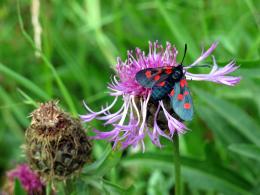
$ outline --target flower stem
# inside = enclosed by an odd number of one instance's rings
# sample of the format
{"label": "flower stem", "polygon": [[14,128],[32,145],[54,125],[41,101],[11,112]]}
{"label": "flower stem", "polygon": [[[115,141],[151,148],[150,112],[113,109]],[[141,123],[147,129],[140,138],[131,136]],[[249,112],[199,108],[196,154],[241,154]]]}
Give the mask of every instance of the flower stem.
{"label": "flower stem", "polygon": [[73,179],[70,178],[66,180],[64,188],[65,187],[64,191],[65,189],[65,195],[69,195],[73,193],[73,186],[74,182],[73,184]]}
{"label": "flower stem", "polygon": [[52,187],[52,183],[50,180],[47,184],[46,189],[46,195],[51,195],[52,188],[51,185]]}
{"label": "flower stem", "polygon": [[173,143],[174,157],[175,174],[175,195],[180,195],[181,193],[181,165],[180,161],[179,146],[179,138],[178,134],[176,134],[173,139]]}

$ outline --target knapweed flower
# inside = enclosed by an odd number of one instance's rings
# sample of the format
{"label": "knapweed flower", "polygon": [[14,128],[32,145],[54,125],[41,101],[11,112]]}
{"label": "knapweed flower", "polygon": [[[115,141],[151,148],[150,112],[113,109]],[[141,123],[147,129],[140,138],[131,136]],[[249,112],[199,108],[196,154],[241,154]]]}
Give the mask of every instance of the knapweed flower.
{"label": "knapweed flower", "polygon": [[[103,132],[98,130],[93,131],[97,134],[92,138],[97,139],[106,139],[114,143],[114,147],[118,144],[125,148],[131,145],[134,146],[141,144],[144,151],[144,139],[147,134],[154,144],[161,148],[160,135],[171,140],[175,133],[184,133],[187,129],[184,123],[178,118],[169,105],[169,101],[161,100],[154,103],[151,98],[153,89],[145,88],[136,80],[136,74],[143,69],[149,70],[145,72],[147,79],[151,76],[151,70],[155,68],[161,68],[167,72],[170,67],[179,67],[180,64],[175,61],[178,53],[176,47],[167,42],[165,50],[158,42],[151,43],[150,41],[148,54],[137,48],[134,55],[132,51],[128,52],[127,60],[123,62],[119,57],[116,67],[117,74],[112,80],[108,87],[110,91],[110,95],[115,97],[114,101],[108,106],[97,112],[90,109],[88,105],[84,104],[89,113],[80,117],[86,122],[96,119],[104,121],[104,125],[112,125],[113,129],[107,132]],[[213,65],[210,74],[195,74],[188,72],[189,69],[196,66],[211,54],[218,44],[214,42],[209,49],[201,54],[195,62],[187,66],[183,66],[182,71],[187,80],[203,80],[232,86],[236,84],[240,81],[240,77],[228,76],[226,75],[238,69],[233,60],[224,67],[219,68],[213,56]],[[123,106],[117,111],[112,113],[111,110],[119,98],[123,98]],[[139,79],[148,86],[146,82]],[[167,66],[167,70],[162,68]],[[161,85],[166,85],[162,81]],[[180,85],[186,85],[186,82]],[[154,76],[154,80],[158,79]]]}
{"label": "knapweed flower", "polygon": [[8,185],[7,189],[8,193],[13,194],[13,190],[14,180],[17,179],[19,180],[22,186],[27,193],[31,195],[34,194],[43,194],[44,184],[36,173],[31,170],[27,164],[20,164],[14,169],[7,172],[8,181]]}
{"label": "knapweed flower", "polygon": [[64,111],[58,106],[58,102],[52,101],[40,104],[39,108],[33,111],[31,115],[32,119],[30,125],[27,129],[25,134],[26,140],[25,151],[31,167],[47,180],[60,179],[60,180],[65,179],[80,171],[84,164],[90,159],[91,151],[91,145],[79,119],[74,118]]}

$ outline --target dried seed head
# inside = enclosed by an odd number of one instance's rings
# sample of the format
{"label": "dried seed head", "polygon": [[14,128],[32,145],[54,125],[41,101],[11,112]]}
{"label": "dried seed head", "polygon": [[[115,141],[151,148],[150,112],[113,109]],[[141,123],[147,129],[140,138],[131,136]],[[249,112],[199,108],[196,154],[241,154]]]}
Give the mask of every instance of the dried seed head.
{"label": "dried seed head", "polygon": [[32,112],[31,116],[32,118],[31,125],[37,128],[38,131],[41,131],[41,133],[46,134],[56,131],[56,132],[62,130],[59,128],[54,128],[57,127],[58,123],[62,123],[65,121],[62,118],[63,115],[69,115],[64,113],[63,113],[59,107],[57,106],[57,102],[51,101],[40,105],[40,107],[39,108]]}
{"label": "dried seed head", "polygon": [[26,151],[29,162],[33,169],[39,172],[39,174],[48,180],[51,179],[66,179],[67,177],[80,170],[88,159],[90,159],[91,147],[88,137],[87,137],[79,120],[72,118],[69,114],[64,112],[58,107],[58,103],[50,100],[49,102],[41,104],[40,107],[33,111],[31,115],[32,119],[31,124],[26,131]]}

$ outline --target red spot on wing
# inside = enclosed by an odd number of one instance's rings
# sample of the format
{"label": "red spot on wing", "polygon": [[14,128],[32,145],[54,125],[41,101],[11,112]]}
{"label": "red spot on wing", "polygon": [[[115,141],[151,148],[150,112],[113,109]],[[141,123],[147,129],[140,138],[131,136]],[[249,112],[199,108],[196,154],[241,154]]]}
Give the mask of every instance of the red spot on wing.
{"label": "red spot on wing", "polygon": [[164,81],[157,84],[157,85],[162,87],[165,86],[166,82]]}
{"label": "red spot on wing", "polygon": [[189,93],[190,92],[186,91],[184,92],[184,96],[189,95]]}
{"label": "red spot on wing", "polygon": [[175,91],[174,90],[173,88],[170,93],[170,96],[174,96]]}
{"label": "red spot on wing", "polygon": [[175,67],[169,66],[165,66],[164,68],[165,70],[169,69],[173,69]]}
{"label": "red spot on wing", "polygon": [[157,74],[161,74],[162,73],[162,69],[158,69]]}
{"label": "red spot on wing", "polygon": [[180,82],[181,89],[182,88],[185,86],[187,86],[187,83],[186,79],[181,79]]}
{"label": "red spot on wing", "polygon": [[155,81],[158,81],[160,79],[160,75],[156,75],[154,78]]}
{"label": "red spot on wing", "polygon": [[184,103],[183,107],[185,108],[183,109],[190,109],[191,108],[191,104],[189,103]]}
{"label": "red spot on wing", "polygon": [[169,68],[165,69],[165,73],[169,75],[170,74],[172,73],[172,69],[167,69]]}
{"label": "red spot on wing", "polygon": [[147,78],[151,78],[152,75],[150,70],[147,70],[145,73],[145,74]]}
{"label": "red spot on wing", "polygon": [[178,94],[177,99],[180,101],[184,100],[183,99],[183,94]]}

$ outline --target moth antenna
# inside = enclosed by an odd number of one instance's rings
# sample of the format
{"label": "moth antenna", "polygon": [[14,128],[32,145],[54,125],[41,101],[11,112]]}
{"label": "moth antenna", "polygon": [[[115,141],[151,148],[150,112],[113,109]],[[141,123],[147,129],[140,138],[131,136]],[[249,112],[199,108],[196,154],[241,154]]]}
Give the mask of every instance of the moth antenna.
{"label": "moth antenna", "polygon": [[208,67],[209,68],[213,66],[209,64],[200,64],[202,65],[197,65],[192,68],[197,67]]}
{"label": "moth antenna", "polygon": [[185,42],[184,54],[182,59],[181,64],[182,65],[186,55],[187,49],[187,44]]}

